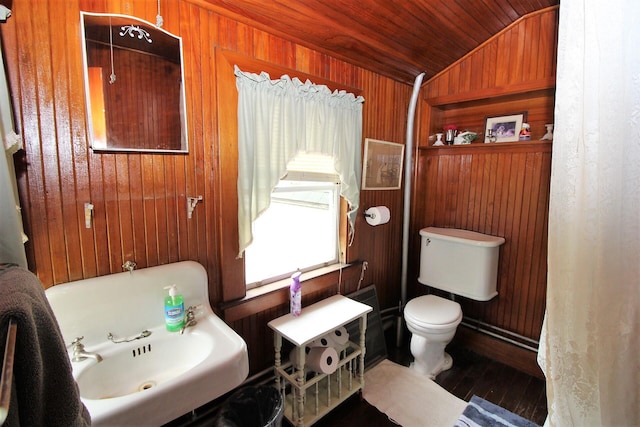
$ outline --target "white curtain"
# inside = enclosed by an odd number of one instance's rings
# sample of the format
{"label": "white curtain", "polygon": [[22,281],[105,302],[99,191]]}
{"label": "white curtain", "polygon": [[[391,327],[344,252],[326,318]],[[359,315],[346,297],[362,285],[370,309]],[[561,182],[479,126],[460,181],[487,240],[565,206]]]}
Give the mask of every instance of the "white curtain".
{"label": "white curtain", "polygon": [[272,191],[278,182],[286,173],[287,163],[300,152],[333,156],[336,173],[340,176],[341,194],[349,203],[348,220],[352,239],[359,199],[361,167],[362,113],[363,98],[344,91],[330,91],[327,87],[284,76],[272,81],[267,73],[256,74],[243,72],[236,67],[235,71],[238,94],[238,200],[239,257],[252,241],[251,222],[269,207]]}
{"label": "white curtain", "polygon": [[[5,74],[4,61],[0,49],[0,137],[3,141],[2,148],[5,156],[0,156],[0,263],[12,263],[27,268],[27,264],[24,246],[26,238],[23,232],[22,220],[20,214],[15,173],[13,163],[13,154],[22,147],[22,142],[19,136],[14,132],[13,117],[8,87]],[[0,5],[0,20],[5,21],[12,13],[5,7]]]}
{"label": "white curtain", "polygon": [[549,227],[547,310],[543,328],[538,358],[547,380],[548,424],[554,426],[640,426],[640,91],[640,2],[636,0],[561,0],[560,7],[558,61]]}

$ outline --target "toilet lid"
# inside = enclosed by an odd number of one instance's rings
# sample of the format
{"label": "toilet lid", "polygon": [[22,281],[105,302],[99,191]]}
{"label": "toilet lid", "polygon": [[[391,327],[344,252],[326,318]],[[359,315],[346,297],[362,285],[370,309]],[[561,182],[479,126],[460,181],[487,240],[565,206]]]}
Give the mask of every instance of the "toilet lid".
{"label": "toilet lid", "polygon": [[405,318],[415,323],[430,326],[447,325],[461,321],[462,316],[461,306],[456,302],[433,295],[426,295],[410,300],[405,307]]}

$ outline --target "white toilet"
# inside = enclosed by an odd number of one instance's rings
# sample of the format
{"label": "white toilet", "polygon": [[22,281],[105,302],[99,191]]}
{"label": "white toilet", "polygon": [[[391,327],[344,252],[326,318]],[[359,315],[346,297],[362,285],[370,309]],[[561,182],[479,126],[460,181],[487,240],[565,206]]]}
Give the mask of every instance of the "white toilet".
{"label": "white toilet", "polygon": [[[424,285],[478,301],[487,301],[496,296],[497,275],[499,247],[505,242],[505,238],[459,229],[429,227],[421,230],[420,272],[418,281]],[[437,374],[452,367],[452,358],[444,351],[447,344],[453,339],[456,329],[463,317],[461,307],[457,302],[434,295],[424,295],[411,300],[405,305],[404,316],[408,329],[412,333],[410,349],[415,360],[410,367],[434,379]]]}

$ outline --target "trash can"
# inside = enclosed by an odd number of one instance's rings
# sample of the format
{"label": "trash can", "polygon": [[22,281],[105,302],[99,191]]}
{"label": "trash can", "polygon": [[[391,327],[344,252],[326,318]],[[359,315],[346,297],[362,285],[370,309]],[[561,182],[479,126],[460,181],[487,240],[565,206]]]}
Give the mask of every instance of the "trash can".
{"label": "trash can", "polygon": [[221,407],[214,420],[214,427],[280,427],[282,423],[284,405],[282,396],[275,387],[269,386],[249,386],[241,389],[234,393]]}

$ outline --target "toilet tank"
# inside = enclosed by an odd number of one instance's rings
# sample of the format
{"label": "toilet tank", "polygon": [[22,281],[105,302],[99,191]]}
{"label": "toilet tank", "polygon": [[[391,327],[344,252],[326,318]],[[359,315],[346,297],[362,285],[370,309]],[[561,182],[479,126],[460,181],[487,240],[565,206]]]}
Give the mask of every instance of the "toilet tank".
{"label": "toilet tank", "polygon": [[499,246],[505,242],[504,238],[461,229],[428,227],[421,230],[420,271],[418,281],[425,285],[478,301],[487,301],[497,295],[497,275],[499,252]]}

